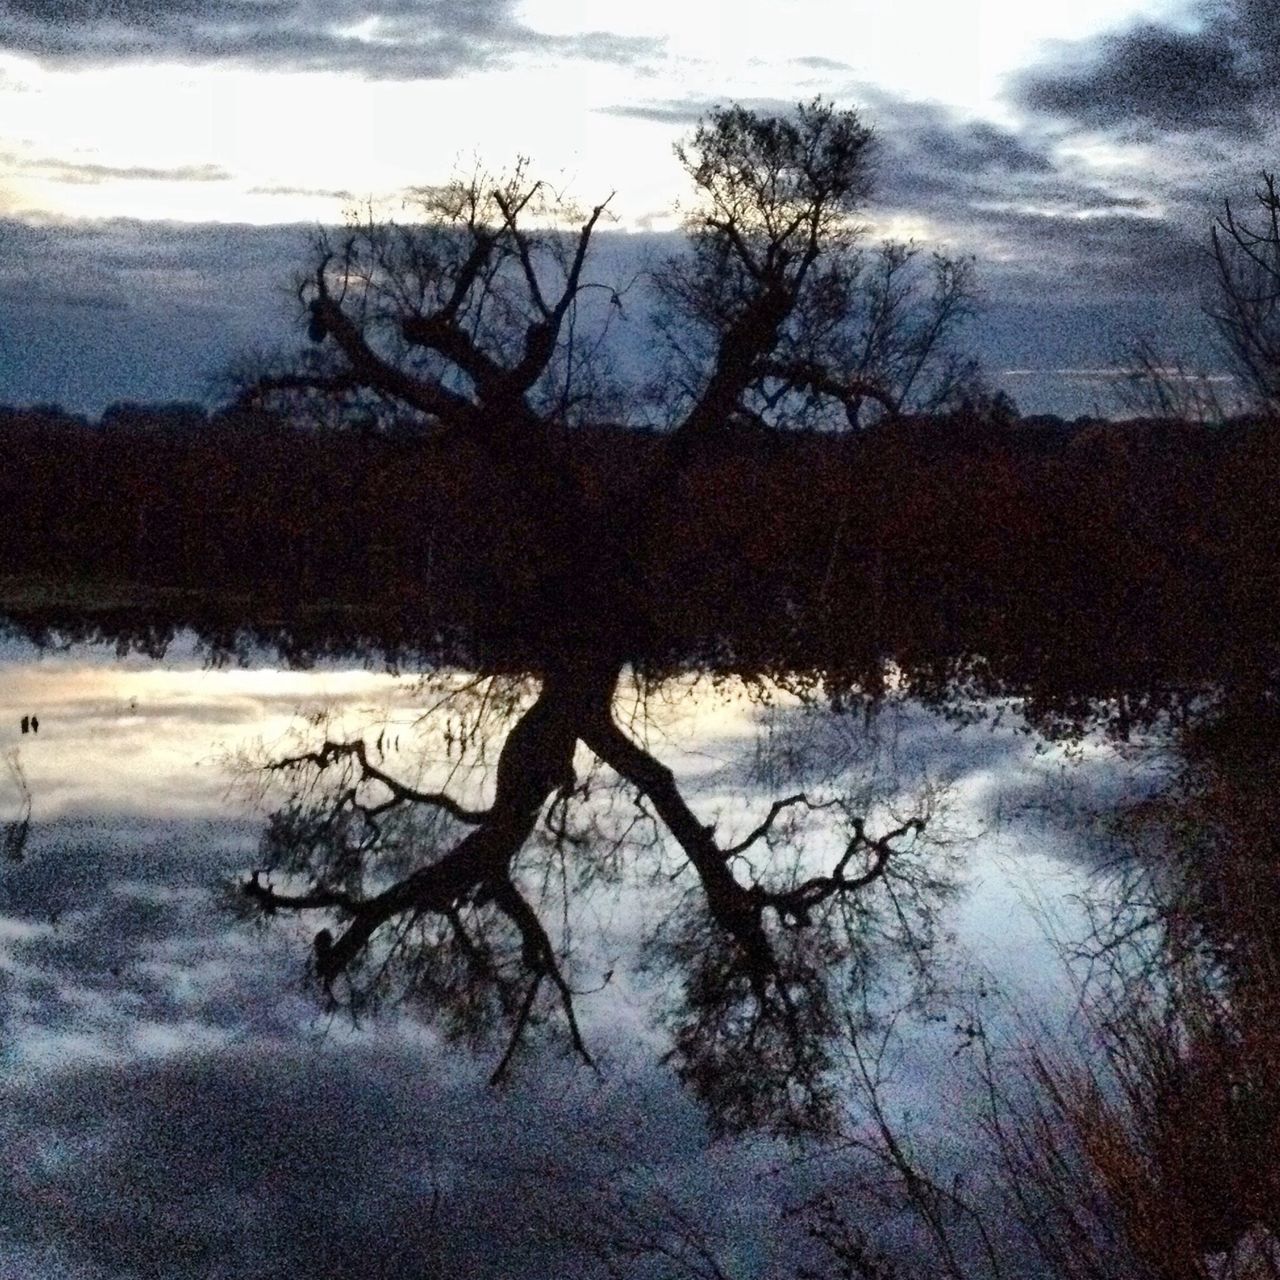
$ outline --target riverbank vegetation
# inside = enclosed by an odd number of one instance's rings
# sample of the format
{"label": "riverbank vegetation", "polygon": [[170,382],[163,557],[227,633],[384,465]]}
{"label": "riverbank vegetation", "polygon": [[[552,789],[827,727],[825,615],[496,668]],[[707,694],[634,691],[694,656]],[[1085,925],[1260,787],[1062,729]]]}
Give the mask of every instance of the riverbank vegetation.
{"label": "riverbank vegetation", "polygon": [[[1280,430],[1264,419],[1212,426],[1164,421],[1045,423],[964,410],[880,427],[852,437],[753,430],[691,462],[670,486],[647,490],[665,445],[659,434],[603,427],[562,430],[547,446],[604,523],[645,493],[644,538],[633,540],[624,592],[644,597],[647,626],[621,637],[628,658],[641,666],[700,664],[761,671],[822,670],[834,686],[874,691],[890,664],[921,694],[1007,693],[1031,698],[1031,711],[1069,723],[1106,698],[1121,725],[1222,680],[1260,686],[1277,663],[1275,614],[1280,602],[1280,523],[1274,512],[1280,469]],[[426,433],[321,432],[262,412],[229,412],[196,422],[137,407],[96,424],[38,410],[0,413],[6,463],[0,478],[5,610],[12,626],[129,633],[130,626],[192,625],[234,653],[236,632],[281,638],[298,657],[372,643],[387,652],[454,659],[469,651],[509,666],[535,665],[549,637],[540,562],[540,493],[492,467],[483,450]]]}

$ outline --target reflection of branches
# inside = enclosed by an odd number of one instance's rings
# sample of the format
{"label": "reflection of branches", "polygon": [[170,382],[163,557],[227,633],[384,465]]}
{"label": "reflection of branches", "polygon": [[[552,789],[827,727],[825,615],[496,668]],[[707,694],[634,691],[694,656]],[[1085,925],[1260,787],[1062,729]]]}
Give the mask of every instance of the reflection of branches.
{"label": "reflection of branches", "polygon": [[[848,1128],[841,1128],[834,1173],[784,1214],[821,1258],[815,1265],[797,1248],[781,1271],[754,1267],[751,1274],[789,1275],[808,1280],[882,1280],[929,1275],[964,1280],[1044,1273],[1067,1280],[1169,1279],[1238,1280],[1280,1276],[1280,1207],[1274,1156],[1280,1129],[1280,1043],[1275,1033],[1276,958],[1272,868],[1276,823],[1274,772],[1280,717],[1268,724],[1256,713],[1232,727],[1243,761],[1219,753],[1159,815],[1181,864],[1114,882],[1124,914],[1110,933],[1098,928],[1091,940],[1114,980],[1093,985],[1075,1023],[1078,1042],[1017,1019],[1026,1035],[1004,1044],[974,1005],[954,1028],[968,1049],[946,1091],[980,1127],[962,1162],[914,1144],[909,1115],[895,1100],[889,1049],[895,1014],[874,1033],[850,1013],[842,1040],[852,1084]],[[666,1206],[661,1193],[620,1175],[584,1197],[583,1222],[559,1233],[603,1259],[613,1275],[643,1274],[646,1263],[671,1276],[720,1276],[724,1226]],[[733,966],[704,912],[700,938],[686,938],[690,1005]],[[768,1033],[746,1018],[701,1028],[699,1034],[719,1034],[723,1075],[740,1081],[749,1061],[743,1046]],[[796,973],[809,953],[784,950],[795,935],[813,940],[813,928],[771,940],[781,972]],[[791,796],[771,809],[765,828],[801,802]],[[1157,953],[1159,988],[1151,990],[1153,942]],[[895,1253],[909,1230],[906,1259]]]}
{"label": "reflection of branches", "polygon": [[5,754],[6,769],[18,794],[18,815],[4,825],[0,846],[6,859],[15,862],[22,861],[29,836],[32,807],[32,797],[21,762],[18,750],[14,748]]}
{"label": "reflection of branches", "polygon": [[[794,889],[767,895],[768,905],[773,907],[784,921],[789,919],[798,925],[808,924],[810,912],[833,896],[856,892],[884,876],[892,856],[901,851],[894,848],[893,842],[909,835],[918,835],[925,830],[925,819],[913,818],[880,837],[874,838],[866,836],[864,819],[853,818],[854,835],[830,875],[810,878]],[[861,874],[851,877],[845,874],[851,860],[858,852],[870,852],[870,863]]]}
{"label": "reflection of branches", "polygon": [[[428,1004],[453,1007],[457,1031],[474,1034],[486,1020],[484,992],[491,993],[502,1016],[513,1024],[513,1034],[494,1078],[502,1075],[533,1016],[539,992],[547,986],[557,995],[575,1052],[591,1063],[577,1020],[561,956],[533,906],[517,886],[515,863],[549,797],[574,786],[571,708],[582,693],[578,681],[551,679],[509,732],[498,756],[494,802],[484,811],[466,808],[444,793],[408,787],[371,762],[365,743],[326,741],[319,750],[296,754],[272,767],[292,773],[346,769],[334,791],[317,801],[295,801],[272,818],[264,848],[268,864],[245,882],[244,892],[265,913],[326,910],[337,916],[341,929],[321,929],[315,936],[315,971],[331,993],[339,975],[352,976],[377,934],[391,935],[383,973],[393,954],[417,942],[432,959],[418,976],[416,994]],[[426,809],[473,828],[449,847],[449,831],[441,830],[427,851],[429,860],[379,890],[365,886],[366,874],[400,842],[411,839],[414,811]],[[264,877],[277,870],[310,877],[311,887],[297,893]],[[361,798],[365,786],[381,788],[389,799]],[[406,927],[384,931],[399,920]],[[352,1000],[363,998],[352,985]],[[396,819],[389,829],[379,820]]]}
{"label": "reflection of branches", "polygon": [[[725,845],[695,815],[670,769],[620,727],[612,711],[617,674],[573,667],[546,675],[535,702],[516,717],[496,757],[494,801],[485,809],[467,808],[442,790],[407,786],[373,762],[363,740],[326,739],[318,749],[295,752],[269,768],[294,780],[294,797],[272,817],[263,846],[264,863],[243,885],[245,896],[264,913],[326,911],[338,924],[315,934],[314,970],[332,996],[340,977],[353,1003],[371,996],[391,963],[410,972],[409,995],[445,1017],[457,1032],[476,1036],[495,1015],[509,1030],[493,1079],[502,1079],[544,1006],[556,1010],[576,1056],[593,1063],[575,1009],[569,902],[577,887],[618,876],[637,850],[636,834],[651,842],[665,828],[696,877],[695,910],[673,909],[652,955],[674,961],[684,978],[685,1009],[676,1017],[673,1061],[729,1128],[774,1122],[818,1124],[829,1107],[827,1040],[834,1030],[831,978],[844,960],[865,958],[871,914],[861,895],[883,881],[894,931],[912,932],[896,887],[917,882],[912,864],[926,819],[916,815],[877,835],[843,801],[797,793],[780,800],[744,839]],[[782,815],[838,812],[848,827],[843,847],[827,871],[803,875],[799,860],[785,876],[757,871],[744,854],[761,843],[775,848]],[[578,781],[573,758],[579,741],[636,796],[626,813],[606,824],[587,803],[595,774]],[[384,955],[371,988],[356,981],[372,947]],[[411,852],[411,868],[390,883],[372,880]],[[553,931],[543,913],[558,896],[561,917]],[[332,777],[328,792],[313,792],[308,779]]]}
{"label": "reflection of branches", "polygon": [[596,1257],[613,1280],[625,1280],[639,1263],[657,1262],[670,1280],[734,1280],[734,1274],[723,1267],[710,1232],[654,1173],[639,1186],[633,1173],[616,1177],[595,1189],[589,1212],[577,1220],[557,1214],[551,1233],[556,1240]]}
{"label": "reflection of branches", "polygon": [[322,772],[336,761],[351,758],[359,764],[359,782],[377,781],[390,793],[390,798],[376,805],[356,805],[354,796],[350,797],[350,803],[369,820],[399,805],[409,803],[428,805],[442,810],[463,823],[477,824],[485,820],[486,812],[466,809],[445,793],[421,791],[401,783],[369,760],[367,748],[363,739],[341,743],[327,739],[318,750],[287,757],[273,763],[268,767],[274,770],[295,769],[308,764]]}
{"label": "reflection of branches", "polygon": [[744,839],[724,852],[727,857],[736,856],[744,852],[760,839],[768,837],[778,816],[785,810],[800,804],[810,811],[831,808],[838,802],[833,801],[814,803],[806,794],[796,794],[774,802],[764,820]]}
{"label": "reflection of branches", "polygon": [[[889,1172],[896,1181],[910,1209],[925,1228],[942,1273],[956,1280],[968,1280],[972,1273],[957,1253],[957,1220],[967,1223],[975,1232],[988,1275],[997,1280],[1005,1273],[999,1254],[982,1211],[961,1192],[958,1180],[947,1187],[913,1154],[906,1132],[888,1116],[885,1099],[885,1059],[892,1030],[892,1021],[876,1044],[868,1049],[855,1025],[849,1024],[847,1044],[858,1090],[857,1096],[870,1128],[870,1136],[852,1135],[848,1140],[850,1147],[869,1155]],[[836,1219],[828,1214],[827,1225],[833,1227]]]}
{"label": "reflection of branches", "polygon": [[574,1010],[573,994],[561,971],[553,945],[535,911],[510,882],[498,882],[494,887],[494,901],[519,929],[522,941],[524,967],[534,975],[534,980],[512,1037],[511,1045],[492,1078],[494,1083],[501,1078],[531,1012],[538,985],[544,976],[549,978],[558,991],[574,1049],[586,1064],[594,1067],[594,1062],[583,1041]]}
{"label": "reflection of branches", "polygon": [[[780,1117],[808,1126],[824,1124],[832,1101],[824,1082],[830,1063],[826,1044],[834,1029],[827,972],[849,953],[840,933],[856,932],[858,911],[850,905],[864,889],[888,875],[894,855],[908,851],[895,842],[922,833],[925,820],[915,817],[879,837],[868,836],[863,817],[852,818],[852,835],[833,870],[787,887],[769,887],[753,876],[745,885],[734,876],[733,857],[756,839],[766,837],[779,814],[792,806],[827,808],[803,795],[777,802],[759,828],[737,845],[722,850],[711,829],[698,821],[682,795],[671,771],[629,738],[610,719],[594,723],[583,737],[588,746],[646,797],[697,873],[707,920],[696,913],[668,924],[661,950],[683,972],[685,1005],[676,1018],[673,1059],[678,1069],[713,1106],[717,1121],[730,1127],[752,1127]],[[858,854],[868,859],[857,875],[848,870]]]}
{"label": "reflection of branches", "polygon": [[[729,932],[749,956],[754,982],[763,979],[770,966],[759,936],[759,923],[766,910],[772,910],[782,922],[805,925],[812,910],[832,897],[863,888],[884,874],[897,839],[924,831],[924,820],[913,819],[879,838],[868,838],[862,818],[853,819],[854,834],[831,874],[811,878],[788,890],[769,890],[756,882],[744,887],[733,877],[729,860],[769,833],[778,814],[793,805],[803,805],[812,811],[833,807],[836,802],[816,803],[803,794],[775,802],[765,820],[745,840],[725,850],[716,844],[713,829],[698,822],[681,794],[671,771],[631,740],[610,721],[595,726],[583,737],[589,746],[624,778],[636,785],[651,802],[699,875],[714,921]],[[845,874],[853,857],[860,852],[871,852],[871,863],[862,874],[849,878]]]}

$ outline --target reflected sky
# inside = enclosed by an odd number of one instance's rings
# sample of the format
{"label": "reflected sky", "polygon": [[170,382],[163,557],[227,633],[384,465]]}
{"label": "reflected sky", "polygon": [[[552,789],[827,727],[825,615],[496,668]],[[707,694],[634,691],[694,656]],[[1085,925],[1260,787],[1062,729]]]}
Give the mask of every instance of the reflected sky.
{"label": "reflected sky", "polygon": [[[551,1053],[499,1095],[484,1087],[492,1063],[440,1045],[430,1031],[394,1008],[355,1026],[324,1013],[303,979],[313,921],[262,928],[234,920],[227,885],[253,867],[264,801],[237,760],[281,755],[318,729],[381,738],[388,768],[412,781],[486,794],[483,744],[459,742],[468,725],[455,704],[423,717],[464,675],[432,681],[362,669],[207,668],[192,644],[178,643],[163,663],[86,648],[46,653],[10,643],[0,655],[0,757],[18,761],[32,798],[32,832],[22,861],[0,867],[0,1197],[0,1275],[71,1276],[344,1274],[381,1241],[373,1274],[557,1274],[553,1253],[530,1254],[528,1226],[473,1199],[500,1201],[535,1167],[586,1188],[617,1155],[680,1174],[681,1194],[702,1211],[755,1223],[760,1239],[740,1242],[747,1274],[765,1274],[767,1219],[751,1170],[777,1156],[760,1142],[718,1148],[722,1179],[697,1164],[708,1140],[697,1109],[657,1060],[661,1039],[646,1010],[653,991],[625,974],[580,1005],[585,1033],[606,1065],[602,1080]],[[618,718],[676,771],[696,812],[728,843],[750,832],[775,798],[802,788],[843,788],[885,815],[929,792],[944,797],[934,829],[964,888],[947,915],[955,975],[979,973],[1045,1018],[1071,1004],[1042,916],[1073,928],[1071,896],[1085,887],[1093,812],[1134,775],[1108,748],[1090,746],[1069,760],[1007,723],[959,729],[912,708],[889,708],[869,733],[860,715],[831,716],[777,694],[766,706],[739,687],[685,683],[624,702]],[[901,1106],[927,1112],[939,1100],[957,1043],[944,1021],[919,1029],[897,1084]],[[443,1184],[449,1203],[471,1206],[443,1237],[423,1215]],[[637,932],[626,897],[611,909],[610,948]],[[19,797],[13,771],[0,770],[0,821],[14,816]],[[829,857],[836,834],[813,829],[810,853]],[[22,716],[38,715],[39,733],[21,733]],[[239,1225],[223,1253],[228,1220]]]}

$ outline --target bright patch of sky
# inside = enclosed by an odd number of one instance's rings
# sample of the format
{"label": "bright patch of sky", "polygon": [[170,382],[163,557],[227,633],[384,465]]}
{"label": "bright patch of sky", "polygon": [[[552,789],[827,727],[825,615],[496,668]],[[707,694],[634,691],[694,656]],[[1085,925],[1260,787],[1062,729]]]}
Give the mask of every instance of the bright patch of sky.
{"label": "bright patch of sky", "polygon": [[[600,32],[655,41],[650,54],[616,59],[569,58],[555,42],[529,47],[443,79],[364,79],[353,72],[256,70],[210,62],[198,67],[136,62],[93,68],[43,65],[16,53],[0,56],[0,214],[263,222],[328,220],[365,198],[392,200],[414,183],[436,181],[477,158],[499,167],[521,153],[586,201],[616,190],[614,210],[624,225],[663,225],[684,186],[669,145],[689,123],[618,115],[616,110],[732,99],[789,101],[821,94],[856,105],[862,92],[943,104],[961,115],[1018,124],[1000,92],[1010,74],[1052,54],[1052,42],[1073,40],[1141,18],[1167,17],[1185,8],[1168,0],[1081,0],[1027,6],[1022,0],[855,0],[740,0],[678,5],[671,0],[604,8],[568,0],[527,0],[517,15],[525,27],[552,38]],[[370,28],[361,38],[386,39],[381,28]]]}

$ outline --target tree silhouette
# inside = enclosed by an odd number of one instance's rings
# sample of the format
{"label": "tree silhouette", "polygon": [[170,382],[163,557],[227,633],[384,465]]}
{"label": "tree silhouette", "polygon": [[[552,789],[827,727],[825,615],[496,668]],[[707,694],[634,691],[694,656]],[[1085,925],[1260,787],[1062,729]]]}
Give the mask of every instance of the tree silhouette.
{"label": "tree silhouette", "polygon": [[1274,174],[1264,173],[1255,197],[1263,215],[1260,223],[1241,218],[1227,200],[1211,232],[1215,295],[1206,310],[1217,329],[1234,374],[1238,378],[1254,408],[1273,415],[1280,411],[1280,195]]}
{"label": "tree silhouette", "polygon": [[765,117],[738,106],[715,111],[676,152],[700,197],[688,220],[689,252],[669,259],[657,275],[660,327],[678,362],[679,384],[690,406],[678,430],[688,436],[728,431],[743,421],[776,425],[829,424],[832,407],[853,428],[863,422],[868,402],[886,414],[936,407],[973,384],[975,370],[953,348],[954,329],[969,313],[974,298],[970,262],[937,254],[932,257],[932,288],[924,291],[914,273],[918,248],[888,241],[870,255],[862,248],[863,228],[856,218],[870,189],[872,134],[855,116],[818,102],[800,107],[794,118]]}
{"label": "tree silhouette", "polygon": [[1224,399],[1215,384],[1221,379],[1170,352],[1164,343],[1149,335],[1123,341],[1120,352],[1129,376],[1117,385],[1118,398],[1131,409],[1155,418],[1216,423],[1241,412],[1273,420],[1280,414],[1280,194],[1274,173],[1264,172],[1254,197],[1262,216],[1256,220],[1239,213],[1228,198],[1209,230],[1210,280],[1203,312],[1218,337],[1217,345],[1232,376],[1231,395]]}
{"label": "tree silhouette", "polygon": [[[837,1023],[828,962],[840,934],[859,929],[858,898],[896,872],[924,827],[918,816],[872,831],[862,816],[846,812],[844,850],[825,871],[771,876],[746,856],[790,809],[827,805],[802,794],[780,801],[747,839],[728,846],[694,812],[669,769],[618,722],[614,707],[624,672],[654,626],[649,588],[639,567],[657,504],[688,501],[683,487],[690,464],[747,423],[792,418],[830,402],[854,425],[868,401],[896,414],[946,346],[970,296],[966,266],[936,258],[936,288],[924,306],[899,280],[914,251],[888,246],[869,268],[860,255],[857,216],[870,184],[869,133],[855,114],[817,101],[781,118],[733,107],[715,112],[676,153],[696,187],[688,254],[663,264],[657,284],[669,314],[662,330],[684,364],[676,415],[648,473],[625,501],[591,492],[572,463],[573,437],[563,429],[593,410],[600,387],[576,313],[588,291],[603,290],[611,315],[622,291],[591,279],[590,244],[608,201],[576,217],[576,231],[558,230],[574,211],[522,167],[496,182],[482,174],[423,192],[424,221],[408,227],[366,219],[317,244],[315,264],[298,285],[313,349],[298,365],[257,378],[245,398],[261,402],[336,403],[365,415],[390,407],[485,459],[494,509],[472,515],[513,529],[517,538],[493,588],[535,603],[523,621],[538,695],[515,715],[496,758],[492,803],[476,810],[385,773],[364,742],[331,740],[277,763],[302,779],[340,778],[317,802],[305,781],[269,833],[264,864],[243,887],[263,912],[324,912],[332,922],[315,935],[315,972],[332,994],[386,938],[416,927],[436,1002],[507,1021],[511,1038],[494,1075],[500,1077],[530,1024],[557,1007],[576,1052],[589,1062],[562,949],[531,897],[521,865],[544,813],[574,793],[579,745],[629,787],[682,853],[700,894],[668,939],[667,954],[683,973],[681,1010],[674,1018],[674,1063],[728,1126],[818,1120],[825,1103],[826,1039]],[[388,837],[403,810],[431,811],[444,821],[415,864],[390,871],[407,846]],[[861,350],[847,351],[857,325],[864,325]]]}

